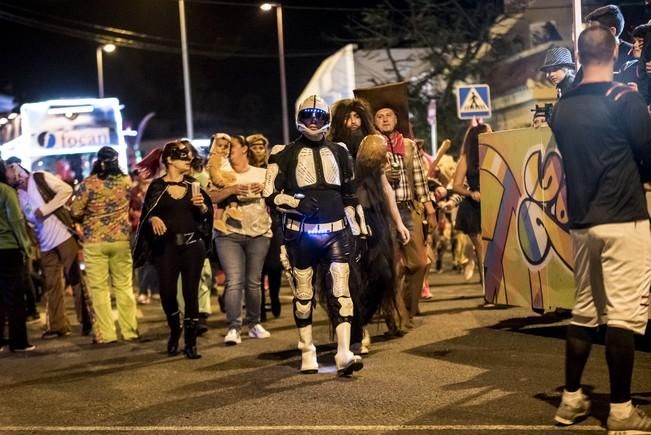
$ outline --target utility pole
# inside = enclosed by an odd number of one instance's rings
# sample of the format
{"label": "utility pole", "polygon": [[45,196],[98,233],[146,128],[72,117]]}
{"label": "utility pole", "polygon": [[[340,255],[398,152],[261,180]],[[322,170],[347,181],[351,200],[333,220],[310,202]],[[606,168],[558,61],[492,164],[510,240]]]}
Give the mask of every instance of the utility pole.
{"label": "utility pole", "polygon": [[187,138],[191,140],[194,136],[193,127],[192,104],[191,96],[190,75],[187,41],[185,11],[184,0],[179,0],[178,7],[179,5],[179,14],[181,38],[182,59],[184,86],[185,102]]}

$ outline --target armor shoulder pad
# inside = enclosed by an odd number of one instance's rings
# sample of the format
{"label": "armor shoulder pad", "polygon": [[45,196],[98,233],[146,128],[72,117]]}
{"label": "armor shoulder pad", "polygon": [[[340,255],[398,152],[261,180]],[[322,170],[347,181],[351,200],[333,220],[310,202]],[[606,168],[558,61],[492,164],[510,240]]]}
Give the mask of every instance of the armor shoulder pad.
{"label": "armor shoulder pad", "polygon": [[270,153],[271,155],[275,155],[278,154],[283,151],[286,147],[286,145],[274,145]]}
{"label": "armor shoulder pad", "polygon": [[341,142],[336,142],[336,144],[342,147],[347,151],[349,151],[347,145],[345,143]]}

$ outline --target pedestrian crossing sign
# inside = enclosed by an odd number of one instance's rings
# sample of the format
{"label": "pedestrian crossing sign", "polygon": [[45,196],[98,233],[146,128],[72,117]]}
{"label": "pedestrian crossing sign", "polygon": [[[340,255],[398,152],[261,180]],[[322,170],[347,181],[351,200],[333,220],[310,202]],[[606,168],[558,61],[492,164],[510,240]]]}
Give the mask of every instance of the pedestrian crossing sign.
{"label": "pedestrian crossing sign", "polygon": [[490,89],[488,85],[484,84],[477,84],[473,85],[461,85],[457,87],[457,105],[458,117],[463,120],[477,118],[490,118],[491,114]]}

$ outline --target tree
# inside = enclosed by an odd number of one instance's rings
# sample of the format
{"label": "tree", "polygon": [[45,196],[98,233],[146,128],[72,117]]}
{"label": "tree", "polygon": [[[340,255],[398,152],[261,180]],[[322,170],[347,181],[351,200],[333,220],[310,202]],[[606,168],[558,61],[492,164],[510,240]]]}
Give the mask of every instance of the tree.
{"label": "tree", "polygon": [[[410,80],[410,109],[414,115],[414,127],[417,135],[428,138],[427,108],[431,99],[437,99],[437,137],[451,137],[457,145],[467,125],[457,119],[455,87],[459,82],[482,80],[487,72],[510,51],[510,43],[499,30],[499,26],[508,16],[502,13],[501,2],[494,0],[481,1],[461,0],[385,0],[373,8],[364,9],[359,17],[352,17],[346,28],[360,48],[386,50],[396,81]],[[429,64],[432,69],[418,77],[404,77],[401,71],[400,62],[392,56],[391,48],[422,48],[421,60]]]}

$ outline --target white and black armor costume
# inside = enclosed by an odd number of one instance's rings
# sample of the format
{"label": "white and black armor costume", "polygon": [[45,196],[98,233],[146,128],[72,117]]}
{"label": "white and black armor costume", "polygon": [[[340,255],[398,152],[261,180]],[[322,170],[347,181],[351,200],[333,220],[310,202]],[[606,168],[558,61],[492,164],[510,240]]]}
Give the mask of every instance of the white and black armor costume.
{"label": "white and black armor costume", "polygon": [[297,114],[297,127],[302,134],[300,138],[286,146],[276,146],[272,151],[267,170],[264,194],[269,204],[284,213],[285,246],[291,267],[294,294],[293,307],[295,322],[299,331],[299,348],[302,352],[301,371],[305,373],[318,373],[316,350],[312,340],[312,313],[314,301],[314,278],[316,267],[323,263],[327,268],[327,305],[335,325],[338,347],[335,359],[339,375],[348,376],[363,367],[360,357],[354,355],[349,350],[351,321],[353,316],[353,305],[349,289],[349,261],[353,251],[352,235],[360,235],[360,228],[366,228],[356,196],[352,159],[345,145],[328,141],[323,137],[330,124],[329,107],[318,96],[310,96],[300,107]]}

